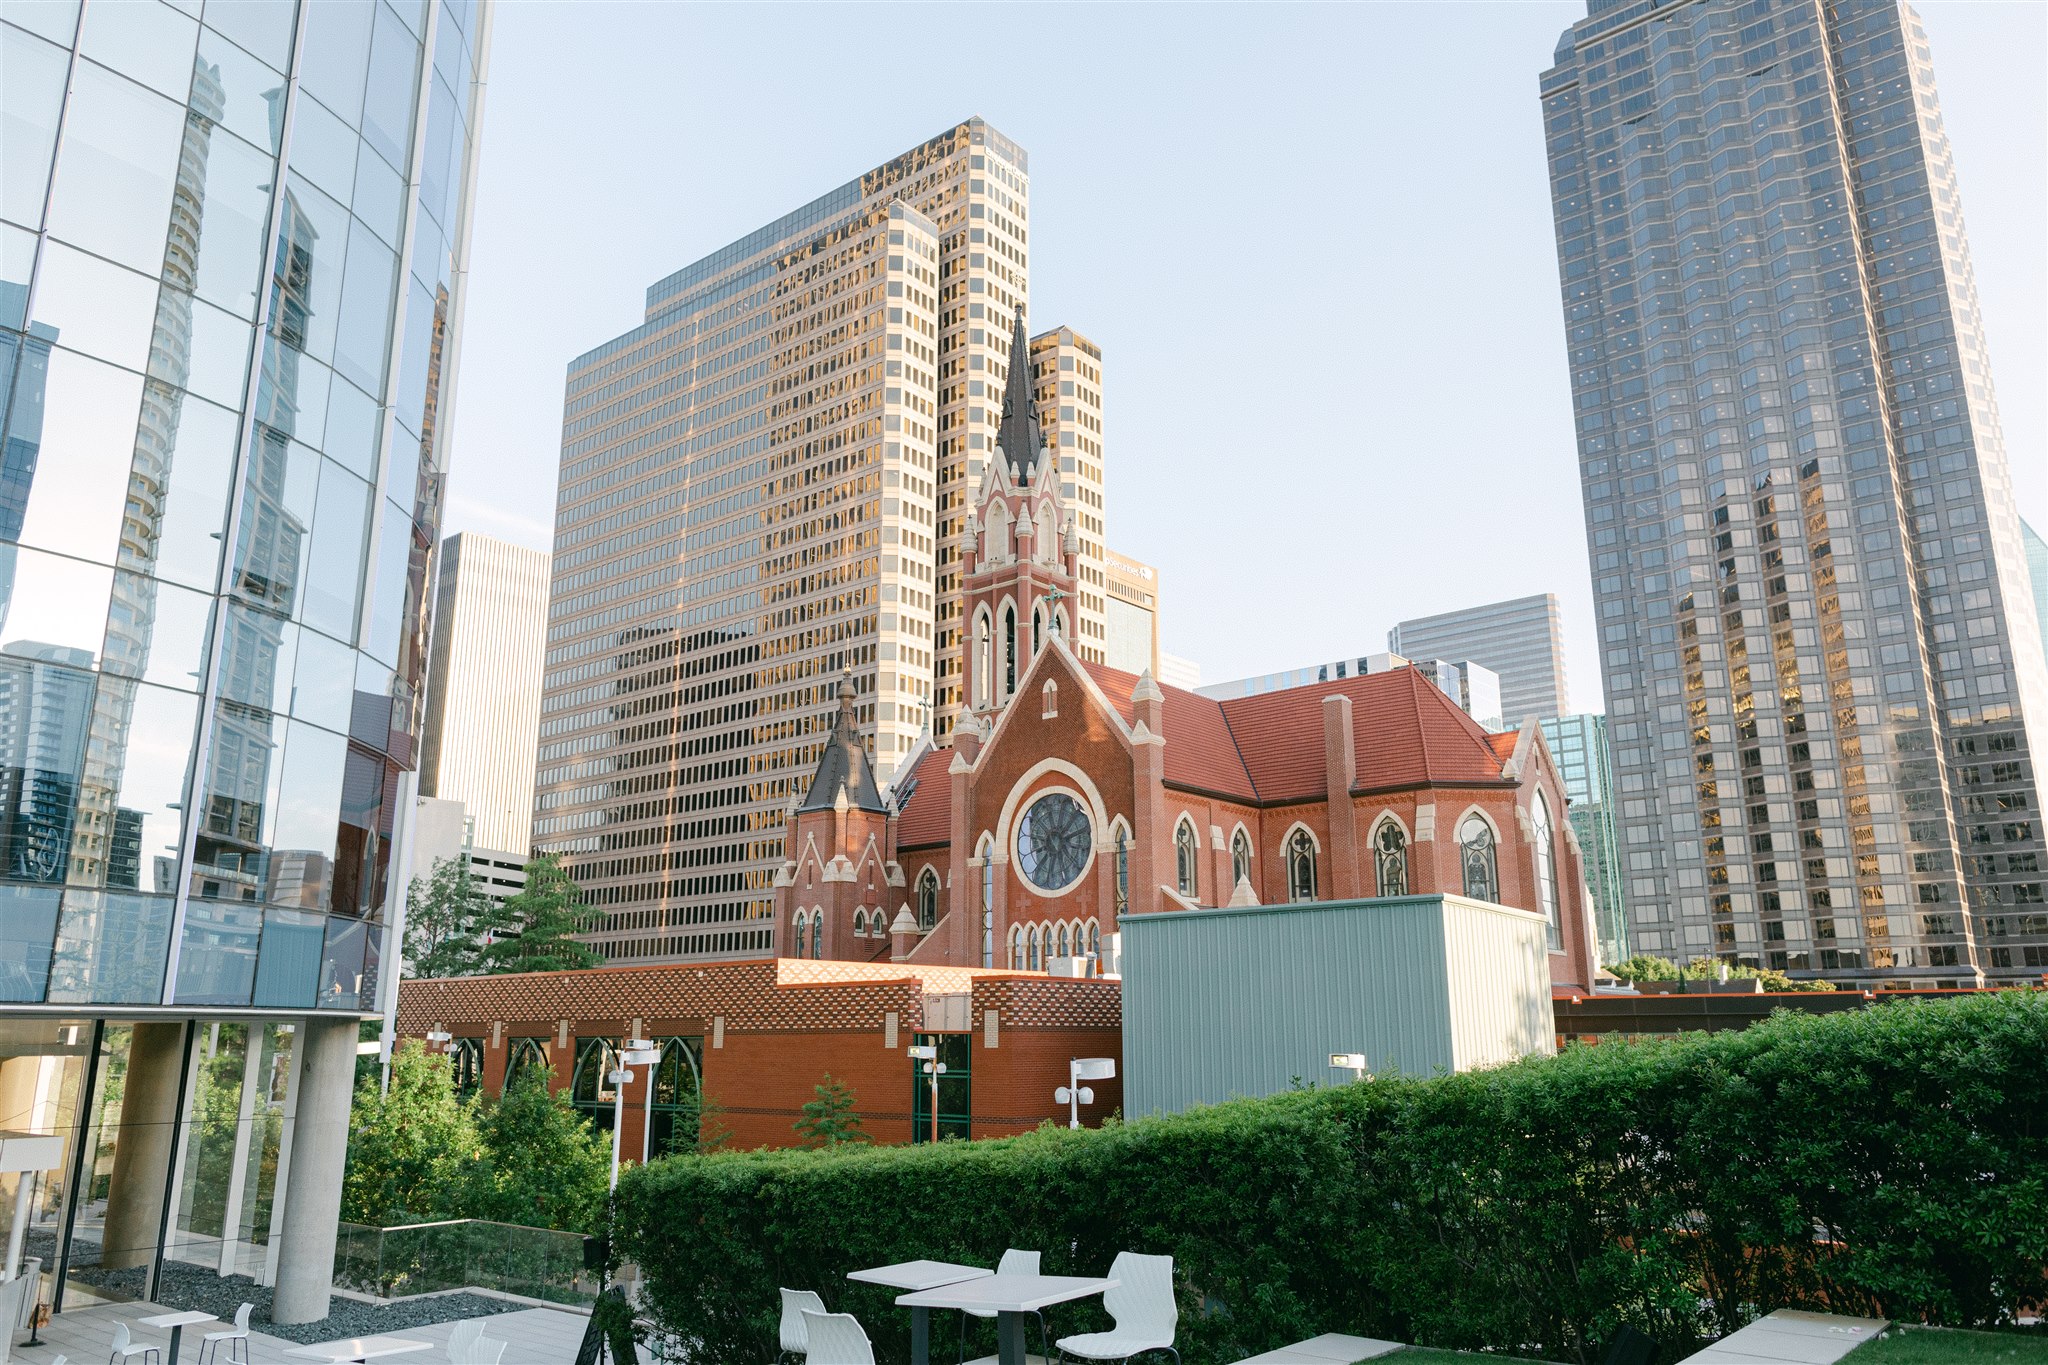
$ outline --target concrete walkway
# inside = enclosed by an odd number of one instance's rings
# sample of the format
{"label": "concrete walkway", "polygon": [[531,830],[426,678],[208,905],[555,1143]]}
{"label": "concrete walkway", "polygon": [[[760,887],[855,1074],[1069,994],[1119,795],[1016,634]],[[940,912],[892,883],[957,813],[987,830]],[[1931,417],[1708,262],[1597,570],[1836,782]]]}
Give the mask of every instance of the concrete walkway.
{"label": "concrete walkway", "polygon": [[1687,1364],[1712,1365],[1832,1365],[1850,1352],[1878,1336],[1888,1325],[1887,1321],[1781,1309],[1746,1326],[1690,1357]]}
{"label": "concrete walkway", "polygon": [[[71,1365],[98,1365],[108,1359],[115,1324],[129,1322],[134,1343],[168,1347],[168,1332],[137,1325],[138,1319],[168,1311],[150,1303],[127,1303],[96,1306],[59,1314],[41,1334],[44,1345],[37,1347],[15,1345],[12,1360],[27,1365],[48,1365],[60,1354],[67,1355]],[[567,1365],[574,1360],[589,1320],[582,1315],[553,1309],[534,1308],[485,1318],[484,1337],[509,1343],[501,1365]],[[430,1350],[392,1358],[393,1365],[440,1365],[447,1360],[446,1344],[456,1323],[446,1322],[385,1333],[430,1343]],[[298,1344],[251,1330],[249,1365],[307,1365],[285,1353]],[[195,1365],[206,1325],[185,1329],[179,1365]],[[16,1333],[15,1341],[24,1340],[26,1333]]]}

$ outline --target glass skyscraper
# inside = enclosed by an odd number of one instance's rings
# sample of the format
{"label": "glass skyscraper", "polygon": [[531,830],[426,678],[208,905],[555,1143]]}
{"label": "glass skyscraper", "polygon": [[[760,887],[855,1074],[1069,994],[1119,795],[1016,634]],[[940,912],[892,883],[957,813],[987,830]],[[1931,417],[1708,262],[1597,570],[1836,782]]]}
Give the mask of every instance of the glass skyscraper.
{"label": "glass skyscraper", "polygon": [[[45,1095],[0,1122],[68,1135],[156,1130],[178,1117],[176,1084],[159,1094],[136,1077],[199,1050],[248,1107],[282,1099],[301,1073],[332,1078],[325,1048],[353,1050],[357,1016],[374,1012],[391,978],[392,851],[412,802],[431,557],[437,546],[488,6],[477,0],[54,0],[0,8],[0,415],[0,1051],[0,1097]],[[63,1177],[14,1189],[62,1251],[43,1268],[89,1297],[93,1266],[133,1265],[156,1248],[165,1171],[125,1151],[103,1225]],[[169,1246],[209,1237],[225,1270],[241,1233],[261,1243],[286,1199],[280,1185],[246,1227],[194,1228],[183,1213],[168,1218]],[[339,1164],[305,1143],[291,1166],[293,1197],[316,1224],[327,1194],[310,1185]],[[196,1034],[176,1010],[204,1008],[232,1025]],[[333,1095],[299,1097],[301,1124]],[[71,1074],[54,1090],[21,1068]],[[264,1056],[280,1069],[257,1100]],[[285,1313],[307,1300],[281,1284]]]}
{"label": "glass skyscraper", "polygon": [[1605,965],[1617,964],[1631,956],[1628,911],[1619,867],[1607,718],[1601,714],[1577,714],[1545,719],[1540,723],[1569,799],[1568,820],[1578,841],[1589,889],[1600,962]]}
{"label": "glass skyscraper", "polygon": [[1637,950],[1881,982],[1956,983],[2037,976],[2048,963],[2038,752],[2048,736],[2048,692],[1957,192],[1926,36],[1900,0],[1598,0],[1563,36],[1540,83],[1629,907]]}

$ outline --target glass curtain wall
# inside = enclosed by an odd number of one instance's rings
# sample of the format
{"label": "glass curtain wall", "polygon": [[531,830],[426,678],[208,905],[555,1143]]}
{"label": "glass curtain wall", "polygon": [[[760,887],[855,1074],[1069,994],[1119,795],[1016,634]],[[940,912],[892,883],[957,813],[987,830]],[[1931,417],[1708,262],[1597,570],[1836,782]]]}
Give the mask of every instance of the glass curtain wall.
{"label": "glass curtain wall", "polygon": [[408,806],[423,672],[425,590],[439,529],[445,456],[444,372],[453,362],[487,5],[474,0],[134,0],[114,5],[48,0],[0,9],[5,145],[0,150],[0,1002],[356,1009],[375,1004],[395,819]]}
{"label": "glass curtain wall", "polygon": [[[64,1214],[77,1162],[79,1120],[95,1026],[86,1020],[0,1020],[0,1130],[8,1134],[10,1149],[23,1149],[23,1156],[0,1175],[0,1224],[8,1241],[0,1281],[28,1274],[39,1281],[32,1292],[38,1302],[50,1303],[57,1272]],[[47,1139],[29,1146],[18,1142],[23,1136]]]}
{"label": "glass curtain wall", "polygon": [[267,1261],[292,1072],[295,1025],[266,1021],[220,1021],[199,1027],[190,1061],[183,1141],[173,1187],[179,1192],[165,1259],[222,1275],[241,1275],[267,1283]]}

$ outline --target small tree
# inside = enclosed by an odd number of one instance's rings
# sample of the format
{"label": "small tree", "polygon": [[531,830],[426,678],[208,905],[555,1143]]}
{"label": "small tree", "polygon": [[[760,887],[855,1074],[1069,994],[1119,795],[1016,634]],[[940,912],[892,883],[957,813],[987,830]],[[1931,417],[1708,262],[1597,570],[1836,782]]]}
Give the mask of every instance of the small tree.
{"label": "small tree", "polygon": [[1675,962],[1659,956],[1638,954],[1608,969],[1617,978],[1624,981],[1675,980],[1679,977],[1679,968]]}
{"label": "small tree", "polygon": [[500,908],[470,874],[466,858],[437,859],[428,883],[415,878],[410,885],[404,939],[404,954],[409,963],[409,975],[417,979],[470,975],[478,971],[483,950],[493,930],[500,927]]}
{"label": "small tree", "polygon": [[528,1067],[516,1077],[497,1101],[483,1105],[476,1114],[481,1153],[458,1177],[458,1196],[463,1216],[589,1234],[603,1231],[610,1173],[610,1140],[573,1107],[565,1093],[551,1092],[547,1070]]}
{"label": "small tree", "polygon": [[372,1080],[359,1085],[354,1099],[341,1216],[345,1221],[384,1226],[458,1211],[449,1201],[461,1171],[477,1160],[479,1143],[472,1105],[457,1098],[449,1059],[409,1040],[394,1054],[388,1092]]}
{"label": "small tree", "polygon": [[803,1117],[792,1126],[808,1147],[819,1148],[849,1143],[866,1143],[872,1141],[862,1128],[862,1122],[854,1107],[854,1094],[851,1088],[828,1075],[814,1088],[815,1098],[802,1106]]}
{"label": "small tree", "polygon": [[536,972],[583,969],[602,965],[603,958],[572,936],[596,928],[602,916],[585,903],[582,893],[553,853],[545,853],[526,864],[526,887],[503,904],[500,936],[481,950],[481,967],[488,973]]}

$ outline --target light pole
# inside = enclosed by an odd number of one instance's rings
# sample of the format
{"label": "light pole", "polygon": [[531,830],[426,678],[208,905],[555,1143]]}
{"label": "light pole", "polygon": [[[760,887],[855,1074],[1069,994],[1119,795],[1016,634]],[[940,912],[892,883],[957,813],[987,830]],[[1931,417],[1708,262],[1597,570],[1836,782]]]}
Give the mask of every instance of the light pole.
{"label": "light pole", "polygon": [[931,1141],[935,1143],[939,1141],[939,1079],[947,1070],[946,1064],[937,1060],[937,1048],[933,1045],[914,1045],[908,1049],[908,1056],[922,1063],[922,1072],[930,1077],[930,1121]]}
{"label": "light pole", "polygon": [[1093,1088],[1081,1086],[1083,1080],[1112,1080],[1116,1074],[1116,1060],[1109,1058],[1070,1059],[1069,1085],[1055,1089],[1055,1101],[1069,1105],[1071,1129],[1081,1128],[1078,1109],[1081,1104],[1092,1104],[1095,1098]]}
{"label": "light pole", "polygon": [[1330,1053],[1329,1061],[1332,1068],[1349,1070],[1354,1073],[1354,1081],[1359,1081],[1372,1079],[1367,1070],[1367,1059],[1364,1053]]}
{"label": "light pole", "polygon": [[619,1055],[619,1068],[607,1074],[607,1080],[613,1085],[615,1094],[615,1109],[610,1178],[610,1189],[615,1193],[620,1170],[623,1112],[625,1090],[633,1078],[632,1066],[657,1064],[661,1052],[650,1040],[635,1038],[626,1040]]}

